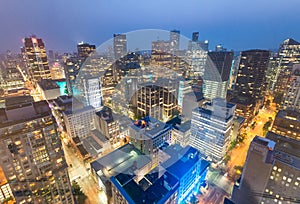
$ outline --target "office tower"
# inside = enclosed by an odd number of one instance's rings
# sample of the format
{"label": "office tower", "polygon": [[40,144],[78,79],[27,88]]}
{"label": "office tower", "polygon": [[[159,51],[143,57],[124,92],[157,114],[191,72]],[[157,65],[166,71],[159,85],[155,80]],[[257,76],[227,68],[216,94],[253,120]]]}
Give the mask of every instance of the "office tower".
{"label": "office tower", "polygon": [[74,87],[73,94],[78,100],[83,102],[85,106],[90,106],[94,107],[97,111],[102,109],[103,103],[102,88],[101,81],[101,77],[95,76],[91,76],[88,74],[83,74],[76,80],[76,84]]}
{"label": "office tower", "polygon": [[224,156],[227,150],[227,148],[230,142],[230,137],[233,121],[233,117],[235,109],[235,104],[227,103],[224,99],[216,98],[211,103],[207,103],[204,107],[199,107],[194,110],[191,123],[191,128],[190,145],[199,150],[203,154],[211,158],[215,162],[220,162]]}
{"label": "office tower", "polygon": [[203,41],[199,41],[198,38],[199,34],[198,32],[194,32],[192,37],[193,39],[188,42],[188,50],[186,54],[186,60],[188,63],[190,67],[192,74],[193,77],[202,77],[204,76],[206,60],[207,60],[208,45],[208,41],[207,40]]}
{"label": "office tower", "polygon": [[174,114],[177,109],[176,86],[176,84],[168,84],[171,86],[175,85],[174,87],[170,87],[164,86],[160,86],[150,83],[144,83],[140,85],[138,90],[133,98],[137,102],[131,102],[138,105],[133,110],[138,118],[149,116],[156,118],[160,120],[166,120],[170,118]]}
{"label": "office tower", "polygon": [[63,118],[69,138],[74,144],[77,144],[81,142],[80,139],[83,139],[89,136],[91,131],[95,129],[95,109],[91,106],[87,106],[83,108],[79,109],[75,109],[73,105],[73,107],[74,108],[63,111]]}
{"label": "office tower", "polygon": [[171,54],[175,55],[173,54],[177,53],[175,52],[179,50],[180,42],[180,31],[178,30],[174,30],[170,31],[170,50]]}
{"label": "office tower", "polygon": [[270,52],[265,50],[250,50],[241,52],[241,59],[239,64],[239,68],[234,92],[235,96],[240,97],[252,98],[256,101],[264,96],[266,86],[265,81],[266,83],[266,71],[268,67],[270,55]]}
{"label": "office tower", "polygon": [[284,99],[284,93],[287,91],[288,87],[289,78],[291,77],[292,68],[293,64],[297,64],[300,63],[300,43],[296,41],[293,39],[287,39],[282,42],[282,43],[279,48],[278,55],[278,68],[276,72],[276,83],[274,89],[274,101],[279,104],[282,104],[282,100]]}
{"label": "office tower", "polygon": [[252,141],[247,156],[241,177],[240,182],[235,185],[232,194],[232,200],[236,203],[250,204],[257,203],[295,203],[299,202],[300,166],[299,168],[300,156],[299,151],[300,145],[299,141],[269,132],[266,139],[258,136],[256,136]]}
{"label": "office tower", "polygon": [[64,67],[66,78],[67,83],[68,93],[73,94],[73,90],[74,88],[75,82],[79,73],[81,67],[83,63],[83,60],[80,58],[76,56],[67,56],[65,60],[64,61]]}
{"label": "office tower", "polygon": [[271,130],[275,133],[283,136],[288,137],[295,139],[300,140],[300,112],[295,110],[279,110],[276,116]]}
{"label": "office tower", "polygon": [[77,46],[78,56],[85,59],[90,56],[90,55],[96,51],[96,47],[95,45],[91,45],[87,43],[82,43],[84,42],[80,43]]}
{"label": "office tower", "polygon": [[113,116],[113,114],[112,110],[108,107],[104,106],[103,109],[97,112],[96,113],[96,126],[99,131],[106,137],[110,140],[111,144],[115,144],[115,143],[119,142],[120,130],[119,124],[119,120]]}
{"label": "office tower", "polygon": [[63,150],[57,129],[57,125],[51,113],[48,103],[44,100],[39,102],[32,102],[21,104],[0,110],[0,152],[1,156],[0,161],[2,168],[14,195],[17,203],[74,203],[72,192]]}
{"label": "office tower", "polygon": [[121,58],[127,54],[127,44],[126,35],[124,34],[115,34],[113,35],[114,39],[113,43],[114,47],[114,52],[115,60],[117,60]]}
{"label": "office tower", "polygon": [[223,49],[219,51],[216,51],[208,52],[208,55],[210,59],[213,63],[219,72],[222,81],[227,81],[230,79],[230,75],[234,53],[233,51],[223,51]]}
{"label": "office tower", "polygon": [[170,52],[171,48],[170,41],[167,41],[160,40],[156,41],[153,41],[152,44],[151,58],[151,62],[153,65],[167,67],[171,68],[172,64],[172,53]]}
{"label": "office tower", "polygon": [[[232,63],[234,54],[233,51],[229,52],[225,51],[215,51],[213,52],[209,52],[208,54],[208,58],[206,64],[206,70],[204,74],[204,84],[203,88],[204,98],[211,100],[211,99],[219,97],[220,98],[226,98],[227,91]],[[215,75],[213,76],[210,75]]]}
{"label": "office tower", "polygon": [[291,76],[290,76],[287,88],[287,90],[284,94],[283,103],[283,109],[287,109],[296,110],[294,111],[300,110],[300,64],[295,64],[292,69]]}
{"label": "office tower", "polygon": [[49,66],[45,47],[43,40],[34,36],[30,36],[32,37],[27,37],[23,39],[24,47],[21,48],[22,54],[27,67],[28,74],[31,80],[38,81],[42,79],[47,79],[51,78]]}

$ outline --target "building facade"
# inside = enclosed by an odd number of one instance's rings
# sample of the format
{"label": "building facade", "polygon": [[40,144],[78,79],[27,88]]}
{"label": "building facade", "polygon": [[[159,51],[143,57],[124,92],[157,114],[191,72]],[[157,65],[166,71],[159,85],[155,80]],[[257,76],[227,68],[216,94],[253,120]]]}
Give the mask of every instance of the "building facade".
{"label": "building facade", "polygon": [[39,102],[33,102],[19,105],[5,109],[0,109],[0,148],[1,156],[0,163],[14,195],[17,203],[74,203],[67,167],[61,143],[57,130],[57,126],[50,109],[48,105],[44,100]]}
{"label": "building facade", "polygon": [[220,99],[214,99],[211,103],[207,103],[204,107],[199,107],[194,110],[191,123],[191,128],[190,145],[199,150],[203,154],[209,157],[215,162],[220,162],[225,155],[228,146],[230,142],[230,137],[233,121],[233,117],[236,105],[228,103],[224,100]]}
{"label": "building facade", "polygon": [[27,37],[23,39],[24,47],[21,48],[22,54],[27,67],[28,74],[31,80],[38,81],[42,79],[50,79],[51,77],[45,46],[43,40],[39,38],[36,38],[36,36],[30,36],[32,37]]}

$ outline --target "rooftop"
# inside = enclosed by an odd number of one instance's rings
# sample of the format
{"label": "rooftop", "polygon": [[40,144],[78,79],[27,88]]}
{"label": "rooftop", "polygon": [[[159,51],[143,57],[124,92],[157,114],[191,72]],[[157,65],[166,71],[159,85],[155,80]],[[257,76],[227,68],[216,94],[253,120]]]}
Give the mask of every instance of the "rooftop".
{"label": "rooftop", "polygon": [[138,132],[143,131],[145,132],[144,135],[150,138],[154,138],[155,137],[159,134],[163,132],[171,129],[171,126],[156,119],[152,117],[148,116],[145,117],[145,118],[135,121],[131,126],[134,130]]}
{"label": "rooftop", "polygon": [[176,154],[173,154],[169,160],[168,160],[164,163],[162,165],[165,169],[177,178],[180,179],[188,172],[188,170],[192,168],[195,164],[201,160],[201,167],[204,171],[209,165],[209,161],[208,163],[205,159],[204,161],[205,156],[201,154],[198,150],[190,146],[185,147],[179,150],[180,151],[174,150],[177,151],[177,156],[176,158]]}
{"label": "rooftop", "polygon": [[56,81],[55,81],[51,79],[44,79],[40,81],[39,80],[38,85],[44,90],[58,89],[61,88],[57,85]]}
{"label": "rooftop", "polygon": [[138,183],[134,181],[132,176],[128,175],[120,174],[115,177],[111,178],[112,183],[116,186],[129,203],[141,204],[146,203],[163,203],[179,188],[179,183],[177,179],[169,173],[165,172],[161,177],[158,177],[158,173],[155,168],[154,170],[148,174]]}
{"label": "rooftop", "polygon": [[12,125],[23,122],[28,121],[45,116],[51,114],[51,111],[47,102],[45,101],[41,101],[37,102],[32,102],[21,104],[17,104],[14,106],[3,108],[0,109],[0,128]]}
{"label": "rooftop", "polygon": [[277,119],[277,117],[280,118],[284,118],[288,120],[294,120],[300,122],[300,112],[298,112],[294,110],[279,110],[276,116]]}
{"label": "rooftop", "polygon": [[127,144],[123,146],[110,153],[99,159],[91,163],[91,168],[92,168],[97,172],[101,170],[105,175],[108,179],[110,176],[114,176],[120,173],[134,174],[132,173],[134,172],[128,172],[130,169],[130,167],[134,166],[138,169],[142,168],[144,166],[150,162],[151,162],[151,160],[148,156],[144,155],[137,149],[131,144]]}

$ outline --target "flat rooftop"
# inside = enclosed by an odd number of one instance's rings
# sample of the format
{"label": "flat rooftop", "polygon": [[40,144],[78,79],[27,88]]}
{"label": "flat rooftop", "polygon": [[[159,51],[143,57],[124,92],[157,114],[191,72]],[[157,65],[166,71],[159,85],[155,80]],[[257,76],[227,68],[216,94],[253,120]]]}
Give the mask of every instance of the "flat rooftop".
{"label": "flat rooftop", "polygon": [[105,175],[108,178],[112,176],[114,176],[120,173],[133,174],[133,172],[128,172],[128,171],[133,165],[138,169],[142,168],[143,167],[151,161],[150,157],[146,155],[144,155],[137,149],[131,144],[127,144],[123,146],[91,163],[91,168],[92,168],[97,172],[101,170]]}
{"label": "flat rooftop", "polygon": [[44,90],[58,89],[61,88],[57,85],[56,81],[55,81],[51,79],[44,79],[40,81],[39,80],[38,85]]}
{"label": "flat rooftop", "polygon": [[130,126],[137,132],[144,131],[144,135],[150,138],[154,138],[155,137],[159,134],[163,132],[171,129],[171,126],[156,119],[152,117],[148,116],[144,118],[136,121]]}
{"label": "flat rooftop", "polygon": [[292,120],[300,122],[300,112],[298,112],[294,110],[279,110],[276,116],[277,119],[277,117],[280,118],[284,118],[288,120]]}
{"label": "flat rooftop", "polygon": [[51,114],[51,111],[47,102],[45,101],[41,101],[37,102],[32,102],[21,104],[17,104],[17,105],[4,108],[0,108],[0,128],[12,125],[23,122],[28,121],[45,116]]}
{"label": "flat rooftop", "polygon": [[82,143],[84,147],[89,154],[89,155],[93,157],[97,155],[100,151],[102,148],[102,146],[95,141],[96,140],[92,138],[94,137],[89,136],[89,137],[82,139],[81,140]]}
{"label": "flat rooftop", "polygon": [[158,177],[158,172],[155,170],[148,174],[138,183],[135,182],[132,176],[121,174],[111,178],[112,183],[116,186],[129,203],[141,204],[148,203],[163,203],[179,188],[179,183],[177,179],[169,173],[165,172],[161,177]]}

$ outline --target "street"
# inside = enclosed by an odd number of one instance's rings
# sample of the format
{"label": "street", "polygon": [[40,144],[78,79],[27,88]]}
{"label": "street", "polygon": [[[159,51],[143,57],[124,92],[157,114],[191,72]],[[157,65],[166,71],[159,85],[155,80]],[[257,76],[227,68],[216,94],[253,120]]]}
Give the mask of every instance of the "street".
{"label": "street", "polygon": [[65,157],[67,162],[69,166],[69,169],[68,169],[71,182],[74,180],[78,183],[84,193],[87,197],[85,204],[106,204],[107,202],[107,198],[105,192],[99,190],[95,181],[90,175],[88,169],[87,171],[88,165],[84,164],[77,155],[76,151],[74,147],[68,147],[62,141],[63,149],[64,147]]}
{"label": "street", "polygon": [[243,143],[243,144],[238,145],[231,151],[230,155],[230,159],[227,165],[229,169],[229,173],[230,175],[234,175],[236,171],[237,170],[233,168],[236,166],[243,166],[245,161],[250,144],[253,139],[256,135],[264,137],[264,133],[263,128],[264,124],[268,121],[270,117],[274,120],[274,119],[276,115],[276,105],[272,103],[271,103],[269,108],[264,108],[260,109],[258,115],[254,118],[252,122],[256,121],[256,124],[254,130],[250,127],[248,127],[244,130],[242,130],[242,133],[246,133],[246,137]]}

